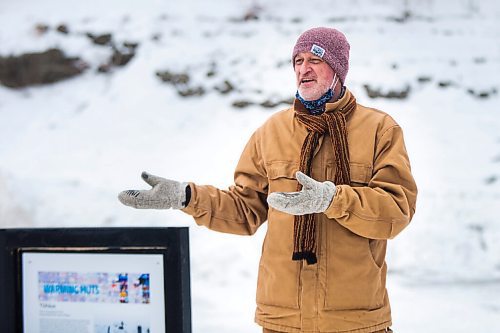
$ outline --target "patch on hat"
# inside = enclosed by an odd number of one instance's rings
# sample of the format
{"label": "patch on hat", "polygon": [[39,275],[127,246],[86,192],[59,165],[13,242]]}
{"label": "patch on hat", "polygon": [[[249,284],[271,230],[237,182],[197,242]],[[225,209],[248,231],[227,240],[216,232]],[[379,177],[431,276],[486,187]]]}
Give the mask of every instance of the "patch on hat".
{"label": "patch on hat", "polygon": [[323,57],[325,53],[325,49],[315,44],[313,44],[311,48],[310,52],[317,56],[321,58],[323,58]]}

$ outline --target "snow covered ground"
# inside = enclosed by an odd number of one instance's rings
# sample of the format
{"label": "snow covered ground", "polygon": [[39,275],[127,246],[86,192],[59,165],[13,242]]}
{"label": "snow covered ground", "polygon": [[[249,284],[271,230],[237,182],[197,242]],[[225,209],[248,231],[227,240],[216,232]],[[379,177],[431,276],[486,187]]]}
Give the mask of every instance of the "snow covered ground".
{"label": "snow covered ground", "polygon": [[[0,3],[0,57],[59,47],[70,56],[79,56],[91,66],[83,75],[54,84],[14,90],[0,86],[0,227],[107,226],[190,226],[193,316],[194,333],[260,332],[253,319],[257,267],[265,226],[253,237],[239,237],[215,233],[195,226],[190,217],[175,211],[137,211],[121,205],[115,197],[123,189],[148,187],[139,179],[142,170],[175,179],[226,187],[232,183],[232,171],[249,136],[266,118],[286,105],[264,108],[258,104],[289,99],[295,91],[289,55],[299,33],[312,26],[332,26],[345,32],[351,44],[351,67],[346,82],[360,103],[387,111],[402,125],[419,191],[417,213],[409,228],[389,244],[389,289],[396,332],[500,332],[500,46],[500,4],[494,0],[431,1],[365,0],[256,1],[244,0],[181,1],[155,0],[136,1],[114,0],[101,1],[21,0]],[[139,42],[136,55],[127,66],[102,74],[95,69],[110,57],[110,48],[92,44],[85,33],[112,33],[116,43]],[[155,72],[166,70],[191,76],[186,88],[204,87],[203,96],[181,97],[172,84],[161,82]],[[365,85],[382,92],[410,90],[406,99],[369,98]],[[46,34],[35,33],[35,25],[41,23],[50,26]],[[69,34],[58,33],[54,28],[63,23],[69,27]],[[237,100],[254,103],[246,108],[232,107]],[[257,14],[259,20],[241,20],[250,12]],[[227,80],[235,89],[222,94]]]}

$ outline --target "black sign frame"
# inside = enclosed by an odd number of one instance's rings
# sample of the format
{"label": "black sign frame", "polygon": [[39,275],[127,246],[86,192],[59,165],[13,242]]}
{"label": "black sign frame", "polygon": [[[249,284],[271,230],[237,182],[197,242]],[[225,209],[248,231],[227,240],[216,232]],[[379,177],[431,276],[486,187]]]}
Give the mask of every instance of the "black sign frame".
{"label": "black sign frame", "polygon": [[135,253],[162,254],[164,262],[165,317],[166,333],[191,333],[191,305],[190,282],[189,239],[188,228],[184,227],[172,228],[56,228],[32,229],[0,229],[0,318],[0,333],[14,333],[23,332],[22,284],[21,275],[21,254],[25,252],[78,253]]}

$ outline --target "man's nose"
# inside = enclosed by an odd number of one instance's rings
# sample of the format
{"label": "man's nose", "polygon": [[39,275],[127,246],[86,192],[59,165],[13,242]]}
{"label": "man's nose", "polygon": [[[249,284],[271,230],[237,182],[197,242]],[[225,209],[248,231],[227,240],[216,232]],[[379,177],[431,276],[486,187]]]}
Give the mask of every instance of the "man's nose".
{"label": "man's nose", "polygon": [[309,63],[304,61],[300,66],[299,68],[299,72],[300,74],[304,74],[308,73],[311,69],[311,67]]}

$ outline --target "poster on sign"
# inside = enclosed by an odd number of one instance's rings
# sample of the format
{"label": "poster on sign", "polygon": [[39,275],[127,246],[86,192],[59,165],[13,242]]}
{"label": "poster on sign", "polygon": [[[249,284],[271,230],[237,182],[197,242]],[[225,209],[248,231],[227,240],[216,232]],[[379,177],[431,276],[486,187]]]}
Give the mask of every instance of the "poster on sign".
{"label": "poster on sign", "polygon": [[24,333],[61,333],[74,332],[97,333],[130,332],[166,332],[165,320],[164,259],[162,254],[108,253],[24,252],[21,257],[22,273],[22,282],[23,328]]}

